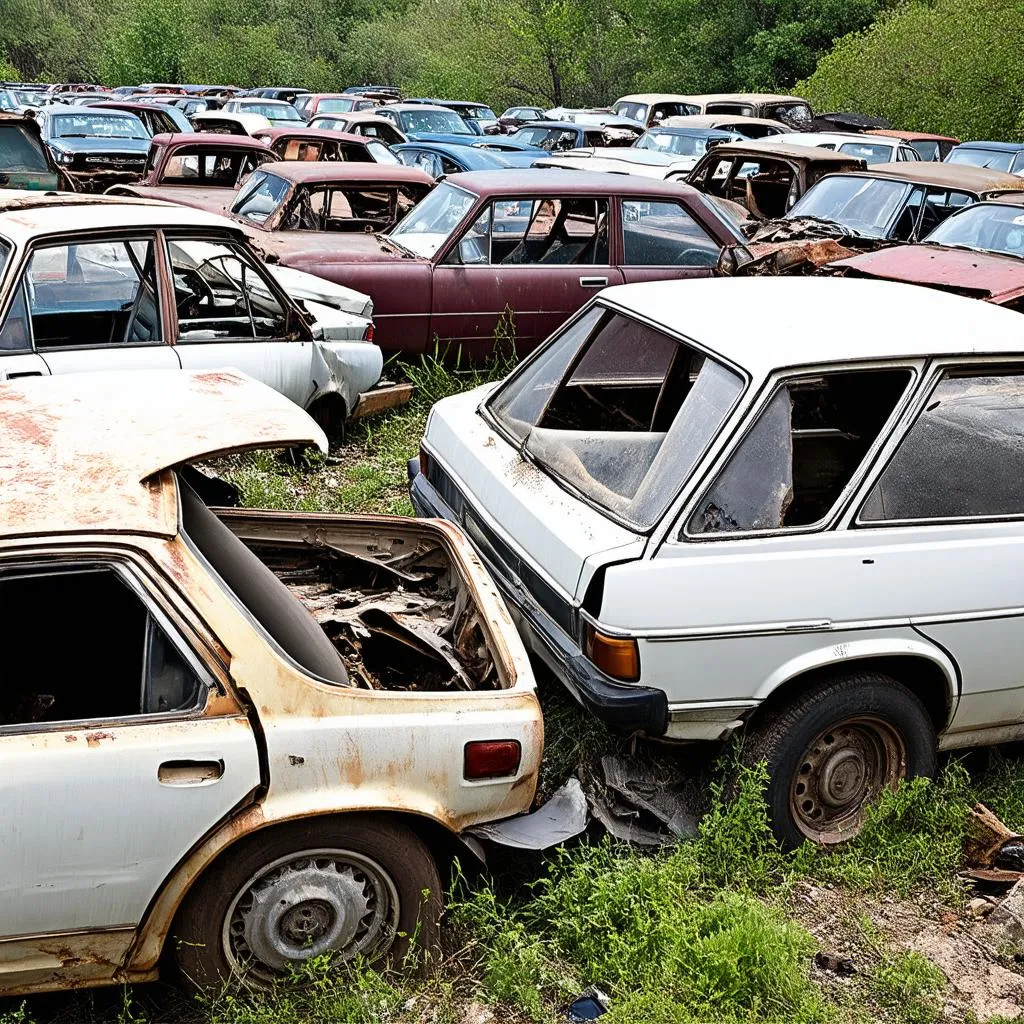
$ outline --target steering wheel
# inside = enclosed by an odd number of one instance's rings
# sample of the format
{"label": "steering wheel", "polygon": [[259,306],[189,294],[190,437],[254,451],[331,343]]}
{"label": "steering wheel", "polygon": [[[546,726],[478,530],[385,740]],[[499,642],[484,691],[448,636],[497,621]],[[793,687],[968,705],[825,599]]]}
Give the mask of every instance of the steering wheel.
{"label": "steering wheel", "polygon": [[210,284],[200,272],[198,268],[184,268],[179,271],[179,275],[190,290],[190,294],[177,301],[176,306],[179,315],[183,314],[191,302],[195,301],[197,306],[208,298],[211,310],[216,307],[216,297]]}
{"label": "steering wheel", "polygon": [[694,266],[703,267],[712,266],[713,264],[707,251],[699,248],[686,248],[673,260],[673,264],[679,266]]}

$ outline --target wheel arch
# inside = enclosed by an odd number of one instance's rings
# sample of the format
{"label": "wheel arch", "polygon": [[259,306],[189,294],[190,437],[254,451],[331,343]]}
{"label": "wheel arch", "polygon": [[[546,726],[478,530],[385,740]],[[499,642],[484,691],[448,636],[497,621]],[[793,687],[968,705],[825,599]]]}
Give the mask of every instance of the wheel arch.
{"label": "wheel arch", "polygon": [[944,730],[952,718],[959,695],[960,683],[957,668],[948,655],[939,648],[922,640],[881,638],[835,644],[804,653],[781,666],[767,678],[756,695],[760,703],[751,720],[808,690],[834,673],[852,669],[863,671],[873,670],[898,680],[915,694],[928,712],[937,734]]}

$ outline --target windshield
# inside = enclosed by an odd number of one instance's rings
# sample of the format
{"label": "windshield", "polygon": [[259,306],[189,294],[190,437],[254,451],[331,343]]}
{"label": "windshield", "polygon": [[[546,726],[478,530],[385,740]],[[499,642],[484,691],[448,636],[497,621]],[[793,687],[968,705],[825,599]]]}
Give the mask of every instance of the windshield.
{"label": "windshield", "polygon": [[921,160],[926,161],[939,161],[942,159],[938,142],[933,140],[918,140],[908,143],[918,154]]}
{"label": "windshield", "polygon": [[463,117],[478,120],[497,120],[497,117],[491,109],[484,106],[474,106],[476,107],[462,108],[461,113]]}
{"label": "windshield", "polygon": [[468,127],[461,117],[453,111],[423,109],[419,110],[404,111],[399,114],[403,131],[407,133],[435,133],[469,135],[474,135],[472,129]]}
{"label": "windshield", "polygon": [[998,204],[981,204],[972,206],[942,222],[925,238],[925,242],[953,246],[961,246],[1024,258],[1024,206],[1013,206]]}
{"label": "windshield", "polygon": [[610,514],[643,532],[653,527],[662,516],[724,422],[743,389],[743,381],[736,373],[699,351],[650,326],[600,306],[593,306],[529,359],[488,400],[485,407],[494,420],[536,464]]}
{"label": "windshield", "polygon": [[329,99],[321,99],[318,103],[316,109],[318,113],[335,113],[350,112],[355,109],[356,100],[352,98],[333,98]]}
{"label": "windshield", "polygon": [[0,171],[40,171],[45,172],[49,170],[45,156],[39,144],[35,143],[24,128],[17,125],[0,125]]}
{"label": "windshield", "polygon": [[296,110],[290,104],[245,102],[238,105],[237,110],[243,113],[260,115],[272,121],[299,121],[303,120]]}
{"label": "windshield", "polygon": [[655,151],[685,157],[701,157],[708,149],[708,137],[678,133],[652,129],[644,134],[635,144],[635,148]]}
{"label": "windshield", "polygon": [[541,148],[549,152],[563,152],[577,148],[579,137],[578,131],[574,128],[569,126],[565,128],[527,127],[519,129],[511,138],[513,141]]}
{"label": "windshield", "polygon": [[277,209],[289,190],[289,184],[285,180],[267,172],[255,172],[240,190],[239,195],[231,209],[232,213],[255,224],[264,224]]}
{"label": "windshield", "polygon": [[149,140],[149,136],[140,120],[136,117],[123,115],[82,113],[73,115],[61,115],[54,118],[53,125],[53,137],[94,137]]}
{"label": "windshield", "polygon": [[840,175],[830,175],[818,181],[786,214],[786,218],[791,220],[803,217],[812,217],[832,221],[858,234],[878,238],[886,237],[888,227],[901,205],[910,187],[908,183],[877,178]]}
{"label": "windshield", "polygon": [[400,246],[422,257],[429,258],[441,248],[453,232],[462,222],[478,198],[470,193],[443,182],[413,209],[389,234]]}
{"label": "windshield", "polygon": [[1012,152],[1008,152],[975,148],[968,149],[960,147],[953,150],[947,158],[947,162],[977,167],[988,168],[1009,173],[1015,154]]}
{"label": "windshield", "polygon": [[625,102],[619,102],[613,105],[612,112],[617,115],[641,123],[645,123],[648,115],[648,105],[641,103],[629,101]]}
{"label": "windshield", "polygon": [[846,142],[839,146],[839,152],[864,159],[868,163],[885,163],[893,161],[893,149],[892,145],[861,142]]}

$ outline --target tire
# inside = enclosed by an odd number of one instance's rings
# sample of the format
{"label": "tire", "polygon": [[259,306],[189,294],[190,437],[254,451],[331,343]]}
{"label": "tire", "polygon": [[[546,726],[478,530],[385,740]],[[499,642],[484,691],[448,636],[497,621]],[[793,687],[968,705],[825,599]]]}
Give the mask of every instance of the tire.
{"label": "tire", "polygon": [[226,849],[194,886],[180,912],[171,938],[176,963],[187,984],[200,991],[221,987],[229,978],[243,976],[256,986],[267,986],[309,957],[333,952],[343,961],[359,956],[363,962],[403,970],[423,969],[424,961],[437,949],[442,902],[440,878],[435,860],[422,840],[408,828],[374,816],[356,815],[343,818],[314,819],[261,832]]}
{"label": "tire", "polygon": [[835,675],[782,705],[764,711],[747,729],[741,760],[750,767],[765,761],[770,778],[765,795],[773,831],[784,847],[793,848],[808,840],[830,846],[852,838],[861,828],[866,807],[884,790],[904,779],[920,776],[934,777],[937,767],[937,744],[934,725],[922,702],[901,682],[876,672],[852,672]]}

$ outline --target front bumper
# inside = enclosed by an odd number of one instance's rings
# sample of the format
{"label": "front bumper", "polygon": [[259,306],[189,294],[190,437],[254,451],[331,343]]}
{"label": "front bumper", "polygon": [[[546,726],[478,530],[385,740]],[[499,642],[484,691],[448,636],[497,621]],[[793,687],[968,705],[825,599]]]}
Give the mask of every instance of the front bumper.
{"label": "front bumper", "polygon": [[[669,718],[666,694],[662,690],[614,682],[598,670],[581,652],[576,644],[542,607],[508,568],[496,550],[478,530],[467,529],[466,534],[511,607],[512,615],[528,649],[542,660],[579,701],[609,725],[620,730],[659,736],[666,732]],[[463,526],[464,510],[455,508],[441,496],[431,482],[419,472],[419,459],[413,458],[407,465],[410,499],[418,516],[430,518],[442,518]]]}

